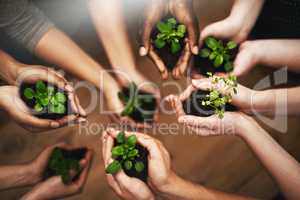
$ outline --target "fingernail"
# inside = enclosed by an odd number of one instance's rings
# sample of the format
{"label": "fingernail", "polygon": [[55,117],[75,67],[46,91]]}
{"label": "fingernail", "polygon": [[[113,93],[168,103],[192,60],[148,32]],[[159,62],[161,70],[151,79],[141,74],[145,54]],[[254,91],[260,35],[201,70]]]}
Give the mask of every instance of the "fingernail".
{"label": "fingernail", "polygon": [[140,47],[139,52],[140,56],[145,56],[147,53],[146,48],[144,47]]}
{"label": "fingernail", "polygon": [[57,122],[51,122],[50,125],[52,128],[57,128],[61,125]]}
{"label": "fingernail", "polygon": [[65,86],[65,89],[69,92],[73,92],[73,87],[68,84]]}
{"label": "fingernail", "polygon": [[199,51],[199,48],[196,46],[195,45],[192,49],[192,51],[194,55],[198,55]]}

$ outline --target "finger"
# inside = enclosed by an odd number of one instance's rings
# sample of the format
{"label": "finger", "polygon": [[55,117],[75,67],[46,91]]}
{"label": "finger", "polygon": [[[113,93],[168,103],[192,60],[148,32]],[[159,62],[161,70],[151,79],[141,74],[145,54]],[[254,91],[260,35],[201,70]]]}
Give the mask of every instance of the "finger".
{"label": "finger", "polygon": [[151,44],[149,52],[149,56],[152,61],[156,66],[161,74],[162,79],[164,80],[168,78],[168,71],[165,65],[158,55],[156,54],[155,50],[154,50],[152,45]]}
{"label": "finger", "polygon": [[193,87],[198,89],[201,90],[206,91],[212,88],[214,87],[212,86],[214,86],[209,78],[205,78],[203,79],[193,79],[192,81],[192,85]]}
{"label": "finger", "polygon": [[81,105],[79,99],[77,95],[73,95],[75,96],[75,103],[78,109],[80,115],[86,117],[87,115],[85,111]]}
{"label": "finger", "polygon": [[60,119],[56,120],[59,124],[60,127],[72,124],[72,123],[75,124],[73,123],[78,123],[78,121],[76,121],[78,118],[79,117],[73,114],[72,115],[68,115]]}
{"label": "finger", "polygon": [[236,76],[240,76],[245,74],[251,70],[251,68],[256,64],[254,63],[253,62],[254,58],[248,53],[244,50],[241,50],[241,51],[237,56],[234,62],[234,67],[233,74]]}
{"label": "finger", "polygon": [[197,90],[194,86],[194,84],[193,86],[192,84],[188,86],[179,96],[179,100],[183,102],[184,101],[190,97],[193,92]]}
{"label": "finger", "polygon": [[188,40],[189,46],[191,50],[191,51],[194,55],[198,55],[199,51],[198,45],[197,42],[197,36],[199,31],[198,30],[198,25],[197,18],[195,17],[189,16],[191,17],[186,18],[186,22],[185,23],[187,27],[188,35]]}
{"label": "finger", "polygon": [[112,154],[111,152],[114,145],[114,140],[112,136],[108,135],[107,134],[107,138],[105,142],[104,143],[103,152],[104,156],[103,154],[104,164],[106,168],[110,163],[112,160]]}
{"label": "finger", "polygon": [[177,96],[176,98],[172,99],[173,103],[173,105],[172,103],[174,110],[175,108],[176,114],[177,118],[178,117],[186,115],[185,114],[182,104],[182,103]]}
{"label": "finger", "polygon": [[68,93],[68,98],[73,112],[76,112],[74,113],[79,114],[79,111],[75,101],[75,96],[73,92],[69,92],[71,93]]}
{"label": "finger", "polygon": [[172,72],[174,79],[179,79],[181,75],[183,75],[185,72],[189,64],[190,59],[191,55],[190,48],[188,42],[187,43],[186,41],[184,51],[183,49],[182,54],[179,59],[175,67]]}
{"label": "finger", "polygon": [[86,164],[81,172],[80,176],[78,180],[72,184],[75,190],[80,190],[83,186],[87,178],[88,173],[90,168],[92,155],[92,151],[88,151],[86,154],[86,162],[87,160]]}
{"label": "finger", "polygon": [[121,197],[122,195],[122,191],[119,185],[113,176],[109,174],[107,174],[106,177],[107,181],[110,186],[114,191],[117,195]]}

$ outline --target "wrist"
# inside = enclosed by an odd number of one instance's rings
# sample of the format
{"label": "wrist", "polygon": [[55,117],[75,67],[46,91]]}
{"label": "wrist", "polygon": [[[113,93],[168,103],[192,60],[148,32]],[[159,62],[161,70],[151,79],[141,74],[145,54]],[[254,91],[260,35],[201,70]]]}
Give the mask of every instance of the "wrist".
{"label": "wrist", "polygon": [[23,196],[22,195],[21,200],[46,200],[42,198],[41,198],[37,192],[34,192],[37,190],[33,189],[31,191],[27,193]]}
{"label": "wrist", "polygon": [[176,187],[177,189],[179,185],[183,185],[179,183],[185,182],[181,178],[172,171],[169,176],[167,180],[164,184],[160,186],[155,188],[156,193],[161,196],[165,196],[166,197],[174,195],[176,191]]}
{"label": "wrist", "polygon": [[251,117],[245,114],[241,116],[242,118],[238,120],[239,124],[237,128],[237,135],[242,139],[246,141],[247,141],[249,136],[251,137],[254,133],[256,133],[259,126],[257,122]]}

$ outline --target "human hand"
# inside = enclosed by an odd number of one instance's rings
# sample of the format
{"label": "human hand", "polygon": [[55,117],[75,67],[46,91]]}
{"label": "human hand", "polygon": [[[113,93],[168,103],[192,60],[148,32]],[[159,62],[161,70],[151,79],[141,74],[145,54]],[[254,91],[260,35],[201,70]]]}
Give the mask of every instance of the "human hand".
{"label": "human hand", "polygon": [[[128,125],[132,127],[141,128],[146,128],[150,127],[150,123],[157,121],[159,116],[159,108],[161,96],[160,93],[159,88],[151,82],[147,80],[144,76],[139,73],[135,71],[130,73],[130,80],[123,77],[122,79],[118,79],[118,83],[114,80],[110,82],[109,90],[105,90],[104,94],[108,100],[108,107],[113,113],[109,115],[112,120],[117,123],[120,123]],[[138,92],[142,92],[148,94],[153,95],[157,107],[153,114],[153,120],[149,121],[142,122],[138,122],[134,121],[131,117],[127,116],[121,116],[122,111],[124,110],[126,106],[120,99],[118,95],[124,88],[128,88],[129,84],[133,82],[136,83]]]}
{"label": "human hand", "polygon": [[[62,182],[62,178],[58,176],[52,177],[42,182],[37,184],[31,191],[24,195],[21,199],[24,200],[44,200],[57,199],[66,197],[74,195],[81,192],[82,189],[87,178],[88,172],[92,157],[92,151],[88,150],[84,158],[80,161],[80,165],[82,169],[80,176],[76,181],[66,185]],[[72,150],[80,147],[75,148],[65,144],[59,144],[46,148],[38,157],[38,158],[28,165],[33,168],[32,170],[35,175],[34,180],[38,181],[42,181],[42,175],[47,165],[53,149],[59,147],[68,150]]]}
{"label": "human hand", "polygon": [[148,55],[153,62],[157,67],[161,73],[162,79],[168,79],[168,71],[165,65],[162,60],[159,56],[155,51],[153,46],[151,43],[151,34],[153,29],[157,22],[165,16],[170,12],[182,24],[186,25],[188,32],[188,39],[185,40],[185,45],[182,54],[172,72],[174,78],[179,79],[180,75],[184,74],[188,66],[189,61],[191,56],[191,52],[198,55],[198,48],[196,45],[197,25],[197,21],[193,12],[192,5],[192,1],[178,0],[174,1],[159,0],[155,1],[149,1],[146,7],[146,19],[144,22],[142,38],[142,45],[140,48],[139,52],[141,56]]}
{"label": "human hand", "polygon": [[[116,175],[106,174],[106,178],[108,183],[117,195],[123,199],[129,199],[127,200],[137,199],[152,200],[156,198],[154,196],[150,189],[145,183],[138,179],[129,177],[125,174],[123,170],[120,170]],[[102,142],[102,148],[103,158],[105,166],[105,168],[112,162],[112,158],[111,151],[113,147],[114,143],[114,137],[115,139],[118,133],[115,129],[109,129],[103,133]]]}
{"label": "human hand", "polygon": [[264,0],[248,0],[250,1],[236,0],[229,16],[223,20],[213,23],[205,27],[200,34],[199,43],[200,47],[202,45],[204,40],[209,36],[216,37],[220,39],[229,39],[234,41],[238,43],[245,41],[249,34],[256,21],[264,3]]}

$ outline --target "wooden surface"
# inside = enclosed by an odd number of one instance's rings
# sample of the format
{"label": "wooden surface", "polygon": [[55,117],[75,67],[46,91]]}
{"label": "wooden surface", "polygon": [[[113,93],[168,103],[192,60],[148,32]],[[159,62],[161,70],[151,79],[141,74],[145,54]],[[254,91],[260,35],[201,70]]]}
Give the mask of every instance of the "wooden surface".
{"label": "wooden surface", "polygon": [[[244,142],[236,137],[225,136],[205,138],[193,135],[183,135],[182,127],[173,134],[157,134],[153,136],[160,139],[171,153],[174,168],[176,172],[185,178],[212,188],[224,191],[266,199],[270,199],[277,195],[278,188]],[[12,164],[25,162],[32,159],[46,146],[57,142],[64,141],[77,145],[86,145],[94,149],[95,154],[91,170],[82,194],[68,198],[73,200],[80,199],[91,200],[102,199],[109,200],[118,199],[106,184],[101,153],[101,131],[82,132],[77,126],[63,128],[39,134],[29,133],[18,126],[4,113],[0,113],[0,164]],[[101,46],[97,42],[94,30],[87,16],[82,21],[74,40],[91,55],[100,62],[107,65]],[[214,0],[204,1],[195,2],[195,9],[201,20],[201,26],[222,18],[228,14],[231,5],[224,1]],[[288,134],[281,134],[268,128],[270,133],[287,151],[300,161],[299,133],[300,127],[299,118],[288,118]],[[127,0],[125,8],[128,26],[131,34],[132,42],[135,52],[138,44],[135,39],[138,29],[138,19],[142,17],[139,12],[143,6],[142,0]],[[163,96],[174,93],[178,93],[175,88],[163,86],[158,73],[148,58],[139,58],[137,55],[138,68],[151,80],[161,85]],[[240,79],[243,84],[252,87],[255,83],[266,75],[271,74],[271,70],[267,70],[263,68],[256,68],[247,76]],[[99,114],[99,105],[104,103],[98,101],[98,108],[88,116],[88,125],[95,124],[101,124],[105,125],[110,122],[107,117]],[[0,192],[0,200],[6,200],[17,199],[31,188],[23,188]],[[174,115],[161,114],[159,123],[172,123],[176,126],[176,119]],[[81,102],[86,105],[89,100],[87,91],[82,90],[78,92]],[[179,81],[183,89],[189,83],[184,79]],[[87,15],[86,10],[79,13]],[[71,76],[70,80],[77,81]]]}

